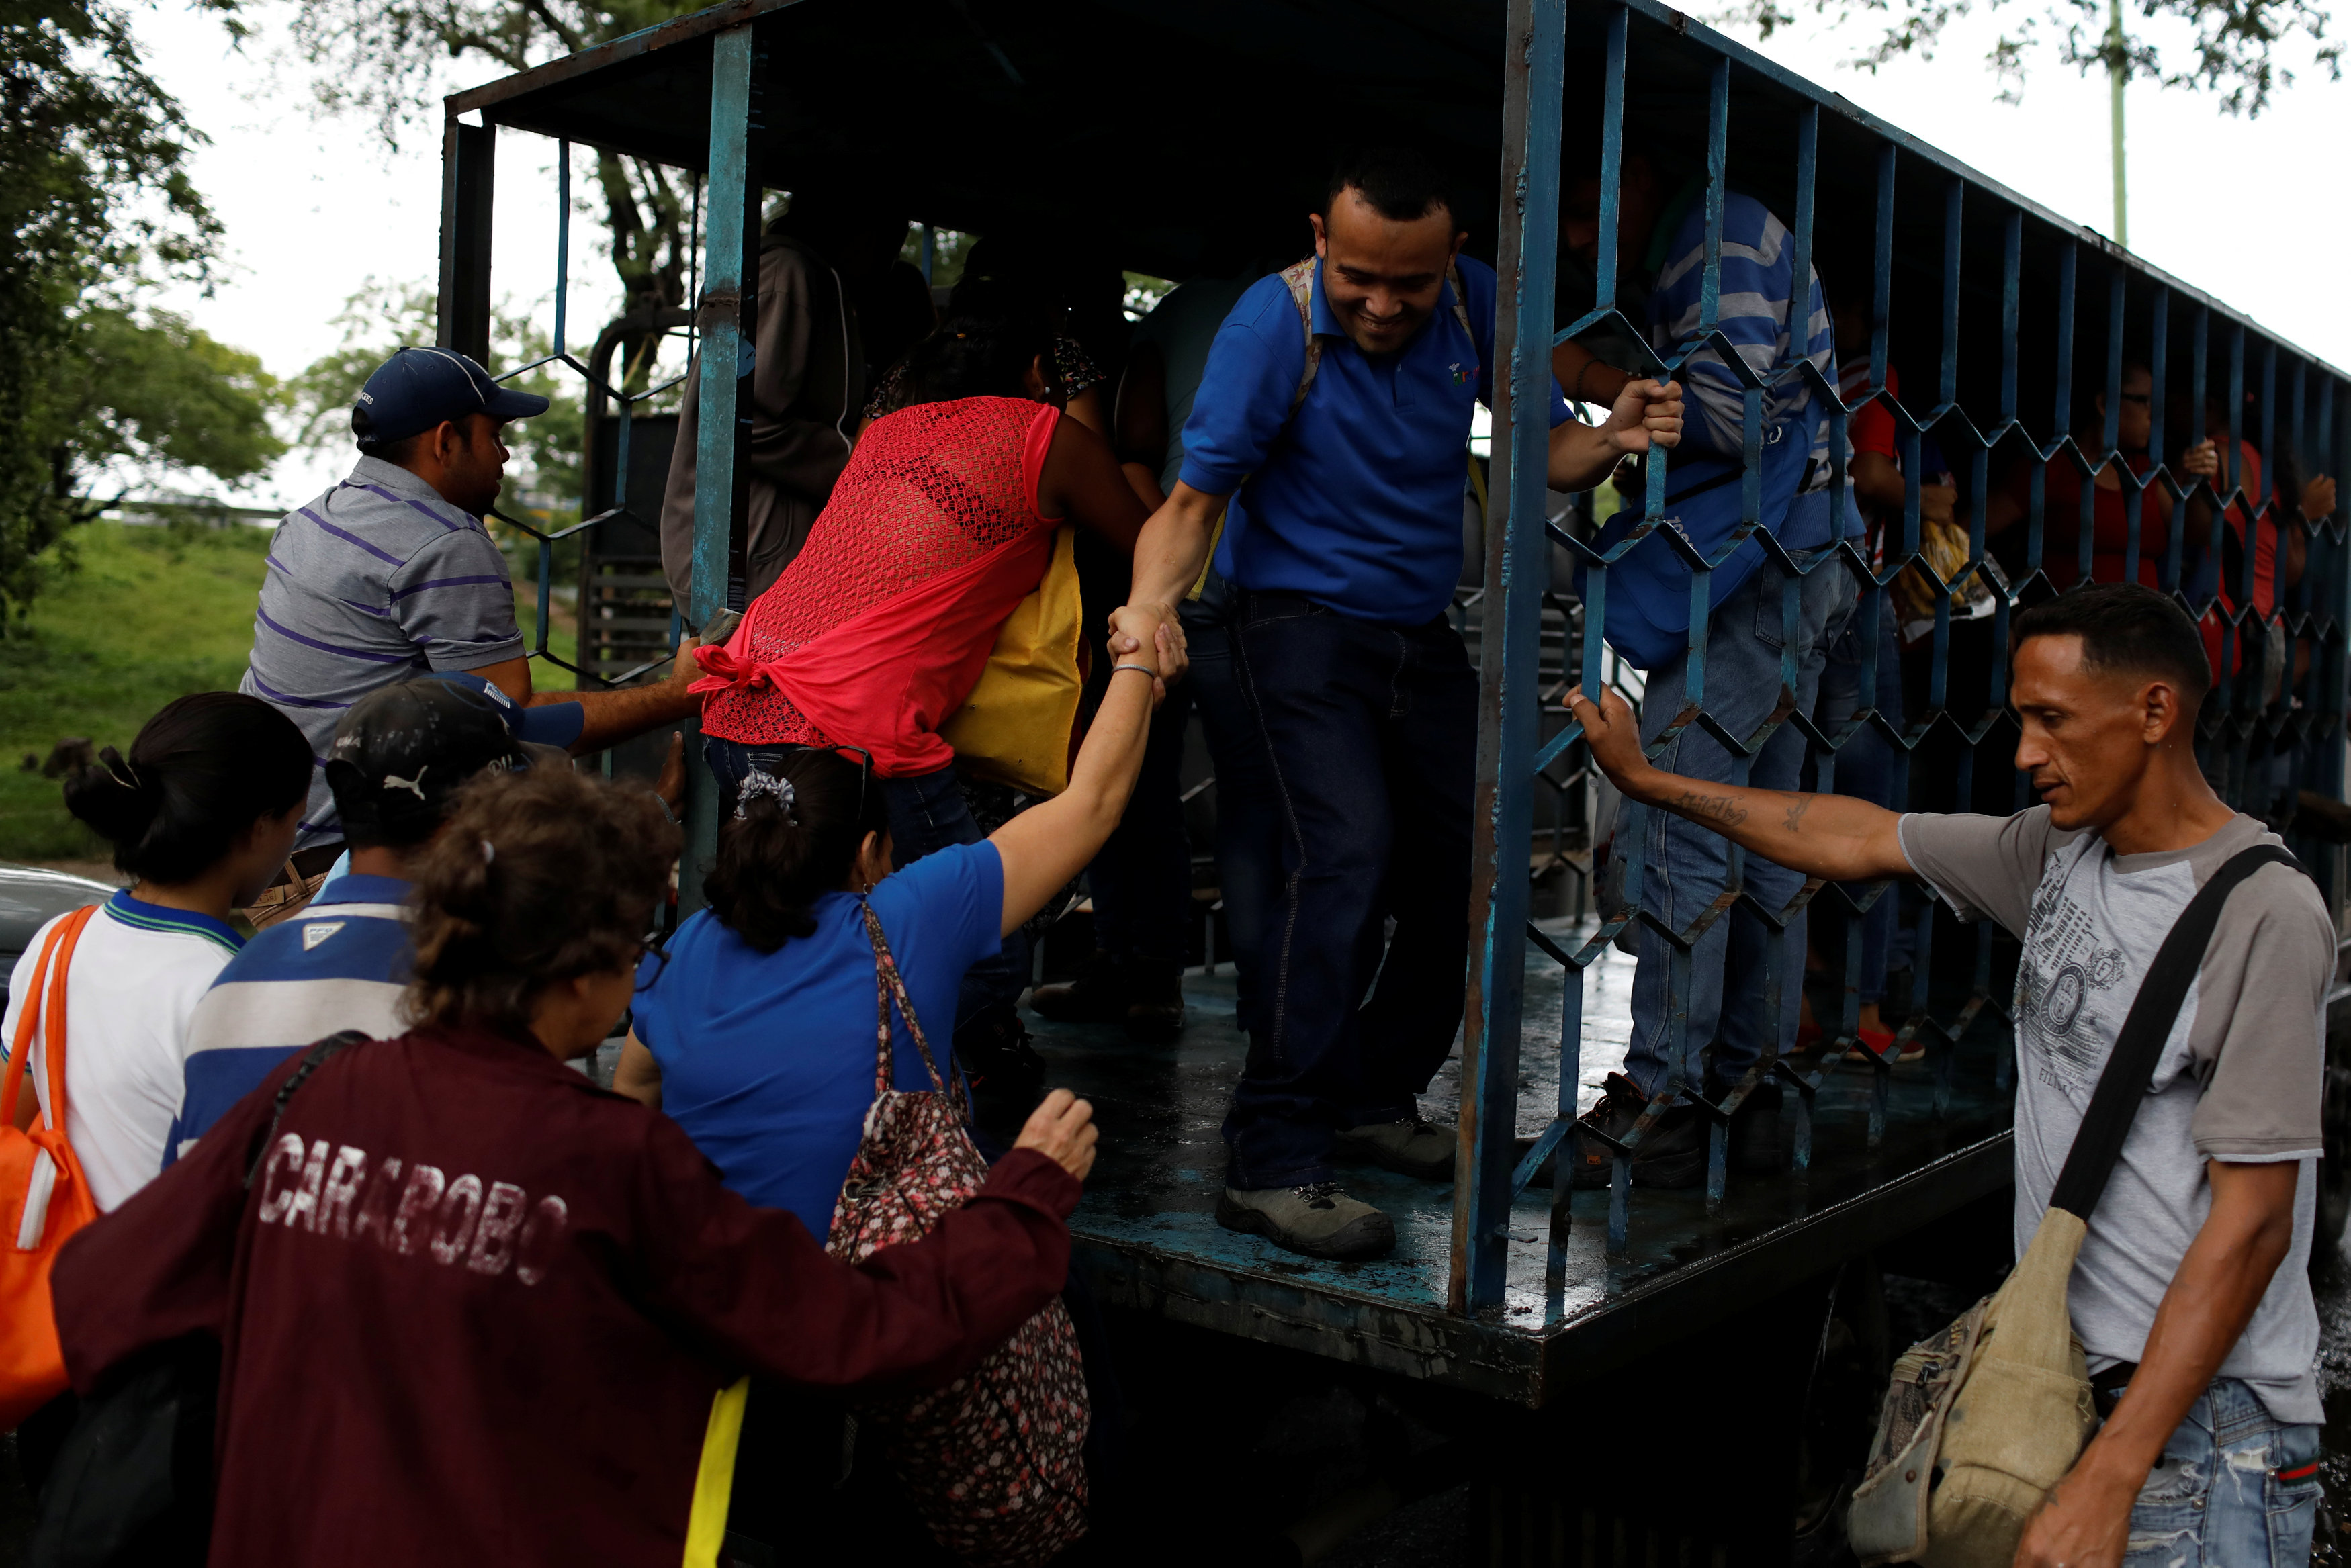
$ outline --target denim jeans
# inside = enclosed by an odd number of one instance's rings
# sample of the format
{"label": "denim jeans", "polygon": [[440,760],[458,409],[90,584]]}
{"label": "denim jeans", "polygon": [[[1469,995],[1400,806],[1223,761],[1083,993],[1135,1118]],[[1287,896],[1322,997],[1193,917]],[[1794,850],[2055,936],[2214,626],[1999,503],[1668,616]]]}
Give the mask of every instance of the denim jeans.
{"label": "denim jeans", "polygon": [[[1684,1019],[1669,993],[1674,945],[1643,923],[1632,999],[1633,1028],[1625,1071],[1646,1095],[1662,1088],[1678,1049],[1687,1083],[1701,1083],[1700,1053],[1721,1032],[1714,1062],[1717,1075],[1735,1078],[1755,1063],[1767,1038],[1782,1052],[1792,1046],[1799,1018],[1806,927],[1801,912],[1790,924],[1778,1021],[1764,1016],[1765,969],[1772,938],[1769,926],[1742,907],[1713,923],[1691,950]],[[1742,738],[1753,732],[1784,699],[1782,574],[1769,561],[1712,613],[1706,659],[1703,706],[1729,734]],[[1650,806],[1641,847],[1643,907],[1677,930],[1687,929],[1727,886],[1729,841],[1710,829]],[[1760,788],[1793,790],[1798,783],[1807,742],[1792,723],[1782,723],[1755,758],[1743,781],[1730,753],[1695,722],[1671,741],[1656,760],[1667,771],[1708,782],[1742,782]],[[1855,607],[1856,585],[1845,565],[1830,560],[1800,579],[1794,711],[1813,711],[1829,644]],[[1681,706],[1686,659],[1678,658],[1650,671],[1642,715],[1643,741],[1654,743]],[[1750,853],[1745,858],[1743,886],[1765,908],[1782,909],[1805,881],[1800,874]]]}
{"label": "denim jeans", "polygon": [[1411,628],[1359,621],[1293,595],[1242,595],[1234,639],[1236,667],[1267,747],[1282,839],[1282,876],[1264,928],[1264,992],[1246,1067],[1225,1123],[1231,1186],[1254,1190],[1329,1179],[1331,1139],[1337,1129],[1406,1117],[1449,1051],[1462,1016],[1467,970],[1478,686],[1460,638],[1442,618]]}
{"label": "denim jeans", "polygon": [[[1863,639],[1867,633],[1865,607],[1857,607],[1830,644],[1818,685],[1815,722],[1831,736],[1865,705],[1862,685]],[[1896,752],[1882,732],[1873,724],[1855,733],[1835,755],[1834,793],[1899,811],[1906,804],[1894,798]],[[1900,922],[1900,886],[1888,887],[1854,926],[1862,949],[1857,998],[1864,1002],[1883,1002],[1890,961],[1903,951],[1905,932]],[[1904,722],[1899,637],[1890,595],[1882,594],[1876,628],[1877,643],[1876,711],[1898,729]],[[1907,954],[1896,967],[1908,967]]]}
{"label": "denim jeans", "polygon": [[[951,766],[907,778],[876,778],[887,815],[894,867],[901,868],[927,854],[954,845],[977,843],[984,838],[957,786],[955,769]],[[955,1027],[959,1041],[974,1020],[1015,1008],[1029,981],[1029,945],[1025,932],[1018,929],[1004,938],[998,955],[974,964],[965,973],[959,992]],[[756,746],[713,737],[705,740],[705,757],[717,781],[721,815],[732,813],[739,784],[754,767],[766,771],[787,753],[810,748],[793,745]]]}
{"label": "denim jeans", "polygon": [[2317,1469],[2323,1428],[2316,1425],[2278,1423],[2246,1384],[2223,1377],[2209,1386],[2166,1444],[2164,1456],[2151,1470],[2131,1511],[2125,1565],[2129,1568],[2300,1568],[2310,1560],[2321,1482]]}

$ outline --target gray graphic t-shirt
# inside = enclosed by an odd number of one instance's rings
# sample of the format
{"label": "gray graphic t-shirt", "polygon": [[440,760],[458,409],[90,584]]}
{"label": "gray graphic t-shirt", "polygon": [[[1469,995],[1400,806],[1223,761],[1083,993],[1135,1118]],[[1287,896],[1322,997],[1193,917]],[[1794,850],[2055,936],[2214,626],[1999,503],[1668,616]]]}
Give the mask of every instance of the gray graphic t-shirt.
{"label": "gray graphic t-shirt", "polygon": [[[2314,1164],[2322,1147],[2323,1005],[2334,966],[2335,928],[2313,883],[2287,866],[2262,867],[2231,895],[2089,1227],[2068,1291],[2072,1317],[2094,1368],[2140,1359],[2160,1301],[2210,1206],[2204,1161],[2301,1161],[2292,1250],[2219,1375],[2247,1382],[2281,1422],[2317,1422],[2324,1418],[2314,1374],[2319,1331],[2306,1272],[2314,1219]],[[2015,1243],[2021,1254],[2036,1230],[2119,1029],[2161,942],[2198,888],[2238,850],[2279,840],[2241,814],[2203,843],[2183,851],[2117,856],[2096,834],[2056,831],[2041,806],[2011,816],[1907,815],[1899,835],[1908,862],[1966,920],[1994,919],[2023,943],[2014,1000],[2017,1055]]]}

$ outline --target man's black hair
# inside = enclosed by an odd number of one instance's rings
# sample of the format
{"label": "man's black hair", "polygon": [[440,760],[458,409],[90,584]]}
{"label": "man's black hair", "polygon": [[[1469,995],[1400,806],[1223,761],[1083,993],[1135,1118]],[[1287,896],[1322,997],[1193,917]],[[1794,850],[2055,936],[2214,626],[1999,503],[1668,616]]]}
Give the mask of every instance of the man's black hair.
{"label": "man's black hair", "polygon": [[1323,213],[1326,223],[1342,192],[1353,188],[1383,216],[1400,223],[1418,220],[1442,206],[1455,228],[1459,226],[1459,210],[1451,194],[1448,179],[1442,166],[1423,150],[1406,144],[1370,144],[1343,154],[1332,171]]}
{"label": "man's black hair", "polygon": [[[355,444],[361,454],[406,467],[431,438],[437,425],[393,441],[381,441],[373,436],[364,407],[355,407],[352,413]],[[470,447],[470,424],[465,419],[452,421],[459,429],[461,444]]]}
{"label": "man's black hair", "polygon": [[2192,714],[2212,680],[2203,640],[2193,620],[2171,597],[2139,583],[2086,584],[2020,613],[2012,626],[2012,647],[2019,649],[2031,638],[2074,635],[2082,639],[2084,668],[2095,670],[2115,670],[2167,680],[2179,691],[2184,710]]}

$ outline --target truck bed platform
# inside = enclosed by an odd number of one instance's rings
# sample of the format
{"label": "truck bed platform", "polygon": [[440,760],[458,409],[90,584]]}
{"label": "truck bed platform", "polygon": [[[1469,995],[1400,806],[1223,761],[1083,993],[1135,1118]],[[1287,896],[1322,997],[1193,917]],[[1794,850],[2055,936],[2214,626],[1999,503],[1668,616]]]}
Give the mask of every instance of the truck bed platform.
{"label": "truck bed platform", "polygon": [[[2006,1048],[2005,1025],[1985,1012],[1958,1046],[1947,1116],[1935,1117],[1933,1080],[1923,1064],[1893,1070],[1885,1135],[1875,1151],[1866,1146],[1870,1067],[1842,1064],[1819,1091],[1810,1171],[1731,1177],[1722,1215],[1708,1220],[1702,1192],[1635,1191],[1626,1253],[1612,1260],[1605,1251],[1606,1190],[1575,1193],[1564,1282],[1546,1287],[1550,1191],[1532,1188],[1514,1208],[1508,1297],[1498,1311],[1466,1318],[1446,1310],[1453,1189],[1364,1166],[1343,1173],[1349,1189],[1391,1214],[1398,1232],[1395,1251],[1378,1262],[1337,1264],[1302,1257],[1217,1224],[1214,1211],[1226,1159],[1219,1127],[1248,1044],[1234,1023],[1230,969],[1186,977],[1188,1026],[1172,1046],[1137,1045],[1116,1028],[1030,1021],[1052,1085],[1070,1086],[1095,1103],[1103,1149],[1073,1221],[1080,1267],[1103,1303],[1535,1407],[1564,1388],[1957,1209],[2011,1181],[2010,1093],[1993,1088],[1995,1054]],[[1529,964],[1521,1135],[1541,1131],[1541,1107],[1555,1103],[1562,967],[1537,953]],[[1633,959],[1609,951],[1587,971],[1583,1099],[1620,1063],[1627,1033]],[[1423,1097],[1426,1116],[1448,1125],[1458,1113],[1458,1055]],[[1783,1146],[1792,1143],[1796,1096],[1790,1091],[1781,1112]]]}

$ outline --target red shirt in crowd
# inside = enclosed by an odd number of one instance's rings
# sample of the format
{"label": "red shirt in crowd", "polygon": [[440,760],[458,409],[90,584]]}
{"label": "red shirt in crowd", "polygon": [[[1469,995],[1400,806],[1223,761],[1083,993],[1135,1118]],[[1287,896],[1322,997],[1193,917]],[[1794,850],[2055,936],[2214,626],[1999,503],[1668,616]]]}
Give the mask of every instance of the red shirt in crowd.
{"label": "red shirt in crowd", "polygon": [[[2078,472],[2071,456],[2062,453],[2043,465],[2044,482],[2043,567],[2061,590],[2079,580],[2079,525],[2082,488],[2085,483],[2093,483],[2093,545],[2091,581],[2117,582],[2125,580],[2129,512],[2124,489],[2096,487],[2093,482],[2086,482]],[[2138,504],[2141,521],[2138,580],[2158,587],[2169,538],[2174,498],[2160,483],[2141,491]],[[2004,486],[2020,513],[2029,517],[2032,469],[2030,462],[2013,468]],[[2146,453],[2124,454],[2133,475],[2143,475],[2150,466]],[[2026,524],[2017,524],[2018,545],[2021,553]]]}
{"label": "red shirt in crowd", "polygon": [[742,1201],[667,1117],[592,1086],[526,1036],[430,1029],[351,1048],[319,1069],[295,1095],[249,1195],[244,1171],[291,1060],[156,1180],[71,1241],[55,1272],[55,1304],[73,1385],[82,1392],[138,1350],[201,1331],[223,1344],[212,1565],[413,1568],[418,1563],[676,1564],[684,1560],[705,1437],[720,1438],[716,1397],[747,1371],[820,1387],[940,1385],[972,1365],[1063,1288],[1078,1183],[1042,1154],[1016,1150],[969,1203],[918,1243],[886,1248],[857,1270],[829,1258],[797,1218]]}
{"label": "red shirt in crowd", "polygon": [[745,743],[862,747],[883,776],[909,776],[947,766],[954,752],[935,732],[965,701],[982,673],[1003,622],[1046,573],[1058,519],[1040,515],[1039,484],[1061,413],[1057,408],[1018,398],[980,397],[909,406],[868,427],[799,553],[751,607],[726,648],[701,650],[704,734]]}
{"label": "red shirt in crowd", "polygon": [[[2276,566],[2279,541],[2278,528],[2265,520],[2254,528],[2253,607],[2263,618],[2277,607]],[[2240,607],[2242,565],[2241,554],[2232,567],[2225,551],[2217,575],[2220,603],[2232,612]],[[2259,454],[2248,442],[2239,441],[2238,485],[2248,498],[2261,494],[2262,465]],[[2223,616],[2216,609],[2208,609],[2199,622],[2210,662],[2216,673],[2222,666]],[[2233,668],[2242,668],[2249,649],[2260,646],[2263,635],[2258,628],[2243,628],[2233,639]],[[2246,535],[2247,514],[2243,503],[2231,504],[2224,516],[2241,553]],[[2224,465],[2215,483],[2215,489],[2226,490],[2230,479]]]}

